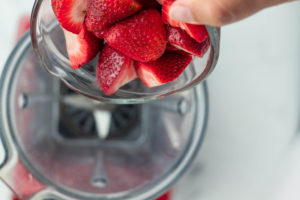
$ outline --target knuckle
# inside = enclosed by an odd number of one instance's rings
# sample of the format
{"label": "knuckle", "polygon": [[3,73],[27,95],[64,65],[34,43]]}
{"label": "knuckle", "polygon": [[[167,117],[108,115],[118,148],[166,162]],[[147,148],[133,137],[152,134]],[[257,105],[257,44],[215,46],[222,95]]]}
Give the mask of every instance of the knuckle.
{"label": "knuckle", "polygon": [[214,0],[216,1],[211,1],[210,7],[210,11],[211,17],[214,22],[217,26],[219,26],[231,23],[233,20],[233,14],[229,11],[231,10],[227,9],[223,6],[222,6],[221,2],[218,2],[218,0]]}

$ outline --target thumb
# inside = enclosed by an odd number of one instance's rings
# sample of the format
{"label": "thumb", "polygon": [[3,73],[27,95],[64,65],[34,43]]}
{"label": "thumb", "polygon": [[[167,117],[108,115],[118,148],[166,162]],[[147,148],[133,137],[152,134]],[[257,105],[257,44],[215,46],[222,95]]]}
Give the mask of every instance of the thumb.
{"label": "thumb", "polygon": [[220,26],[235,22],[242,19],[247,17],[256,12],[264,8],[277,4],[282,3],[289,0],[176,0],[172,5],[169,11],[170,17],[175,20],[180,21],[186,22],[194,24],[204,24],[216,26]]}

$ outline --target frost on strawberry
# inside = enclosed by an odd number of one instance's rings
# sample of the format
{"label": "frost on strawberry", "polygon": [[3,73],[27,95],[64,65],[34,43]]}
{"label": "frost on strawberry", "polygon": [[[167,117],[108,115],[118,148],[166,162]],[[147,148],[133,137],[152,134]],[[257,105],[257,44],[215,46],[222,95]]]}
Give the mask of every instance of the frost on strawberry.
{"label": "frost on strawberry", "polygon": [[169,44],[177,48],[187,52],[195,56],[202,57],[207,51],[210,45],[210,41],[208,38],[204,41],[200,43],[195,40],[192,38],[183,30],[182,29],[169,26],[167,26],[168,41],[168,45]]}
{"label": "frost on strawberry", "polygon": [[115,23],[128,17],[132,15],[138,11],[142,8],[142,5],[136,0],[89,0],[88,3],[87,11],[87,15],[85,21],[88,30],[92,32],[98,32],[102,31]]}
{"label": "frost on strawberry", "polygon": [[70,32],[74,33],[75,34],[79,34],[82,29],[84,22],[84,21],[86,14],[87,4],[88,0],[56,0],[52,1],[52,6],[58,20],[63,28]]}
{"label": "frost on strawberry", "polygon": [[206,27],[203,25],[197,25],[185,23],[181,23],[181,28],[185,30],[187,33],[189,35],[198,42],[202,42],[206,40],[209,36]]}
{"label": "frost on strawberry", "polygon": [[167,40],[166,30],[161,18],[160,12],[151,9],[149,10],[144,10],[133,16],[122,21],[108,29],[104,36],[105,41],[111,46],[126,55],[135,60],[143,62],[153,61],[161,57],[164,52],[166,48]]}
{"label": "frost on strawberry", "polygon": [[103,40],[100,39],[96,37],[91,33],[86,30],[85,26],[83,26],[83,28],[79,34],[75,34],[64,29],[63,29],[65,37],[66,43],[66,47],[69,58],[71,65],[74,70],[77,69],[91,61],[103,47]]}
{"label": "frost on strawberry", "polygon": [[97,76],[98,84],[105,94],[110,95],[114,94],[119,88],[137,78],[136,71],[134,65],[134,61],[130,58],[118,52],[112,48],[108,45],[105,45],[104,49],[100,54],[97,67]]}
{"label": "frost on strawberry", "polygon": [[189,65],[192,60],[192,56],[184,52],[180,51],[166,51],[164,55],[160,58],[158,60],[145,63],[139,62],[137,64],[137,72],[139,77],[146,86],[150,88],[162,85],[172,81],[179,77],[187,66]]}

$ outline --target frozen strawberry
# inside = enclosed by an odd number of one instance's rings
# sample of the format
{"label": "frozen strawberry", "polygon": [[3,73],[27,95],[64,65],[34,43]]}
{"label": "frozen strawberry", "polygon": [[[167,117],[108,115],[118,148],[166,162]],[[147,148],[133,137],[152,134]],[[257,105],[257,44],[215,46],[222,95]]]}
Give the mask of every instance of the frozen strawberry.
{"label": "frozen strawberry", "polygon": [[97,32],[92,32],[95,36],[101,39],[105,38],[104,37],[105,31],[95,31]]}
{"label": "frozen strawberry", "polygon": [[111,46],[121,52],[135,60],[143,62],[146,62],[155,60],[162,56],[166,48],[167,40],[166,30],[164,25],[161,19],[161,15],[158,11],[149,9],[151,10],[144,10],[133,16],[123,21],[122,21],[108,29],[104,36],[105,41]]}
{"label": "frozen strawberry", "polygon": [[85,21],[88,30],[94,32],[98,32],[103,30],[112,25],[116,22],[123,19],[127,18],[127,17],[132,15],[142,8],[142,5],[136,0],[89,0],[87,10],[87,15]]}
{"label": "frozen strawberry", "polygon": [[56,16],[58,16],[59,15],[63,0],[51,0],[52,6],[52,8]]}
{"label": "frozen strawberry", "polygon": [[[88,0],[61,0],[61,7],[57,16],[57,18],[63,28],[70,32],[77,34],[79,34],[82,29],[84,21],[86,14],[87,4]],[[57,5],[60,3],[56,3]]]}
{"label": "frozen strawberry", "polygon": [[106,45],[100,54],[97,67],[97,78],[99,86],[103,90],[105,94],[110,95],[114,94],[119,88],[137,78],[137,76],[134,65],[134,61],[130,58],[118,52],[112,48],[108,45]]}
{"label": "frozen strawberry", "polygon": [[148,9],[159,9],[161,8],[161,4],[160,4],[155,0],[140,0],[138,1],[142,4],[143,8]]}
{"label": "frozen strawberry", "polygon": [[198,42],[202,42],[208,38],[209,37],[208,34],[206,27],[203,25],[197,25],[185,23],[181,23],[181,28],[185,30],[190,36]]}
{"label": "frozen strawberry", "polygon": [[179,77],[184,70],[190,63],[192,60],[192,56],[184,52],[180,51],[181,52],[171,51],[166,51],[164,55],[160,58],[158,60],[145,63],[139,62],[137,64],[137,72],[139,77],[147,87],[151,88],[152,87],[160,86],[161,85],[172,81]]}
{"label": "frozen strawberry", "polygon": [[84,25],[82,30],[79,34],[75,34],[70,32],[66,30],[64,30],[65,38],[66,42],[66,46],[70,62],[73,69],[77,69],[82,66],[84,65],[93,59],[101,49],[103,46],[103,40],[100,39],[96,37],[91,33],[87,31],[87,30]]}
{"label": "frozen strawberry", "polygon": [[185,31],[179,28],[168,26],[167,29],[168,36],[168,40],[169,44],[170,44],[193,55],[200,57],[204,57],[203,56],[207,51],[210,45],[210,40],[207,38],[204,42],[200,43],[195,40],[188,35]]}
{"label": "frozen strawberry", "polygon": [[180,49],[174,46],[169,43],[168,43],[166,47],[166,50],[175,51],[179,51]]}
{"label": "frozen strawberry", "polygon": [[163,4],[162,12],[162,16],[163,22],[170,25],[174,27],[179,27],[184,30],[193,38],[198,42],[203,42],[207,37],[208,39],[208,33],[206,27],[203,25],[196,25],[177,21],[170,18],[169,13],[170,8],[174,1],[175,0],[165,0]]}

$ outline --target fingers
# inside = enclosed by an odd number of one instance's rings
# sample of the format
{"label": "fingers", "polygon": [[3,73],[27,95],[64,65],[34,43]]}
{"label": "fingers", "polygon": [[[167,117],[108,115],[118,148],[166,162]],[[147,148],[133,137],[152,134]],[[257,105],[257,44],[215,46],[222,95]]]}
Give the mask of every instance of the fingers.
{"label": "fingers", "polygon": [[206,24],[216,26],[220,26],[235,22],[251,15],[266,7],[285,2],[286,0],[176,0],[172,5],[169,12],[170,17],[178,21],[182,21],[195,24]]}
{"label": "fingers", "polygon": [[233,21],[234,17],[230,12],[217,3],[214,3],[219,0],[178,0],[174,2],[169,11],[170,17],[178,21],[182,21],[195,24],[206,24],[219,26],[230,23]]}

